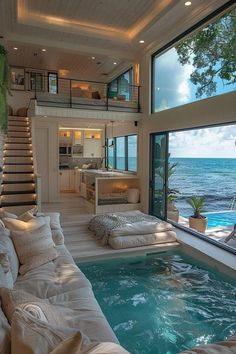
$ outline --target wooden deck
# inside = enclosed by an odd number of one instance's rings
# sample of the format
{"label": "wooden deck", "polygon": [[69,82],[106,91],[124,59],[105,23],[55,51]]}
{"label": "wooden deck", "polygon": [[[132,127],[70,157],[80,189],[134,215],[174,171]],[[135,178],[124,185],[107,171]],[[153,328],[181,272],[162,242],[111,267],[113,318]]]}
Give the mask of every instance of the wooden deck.
{"label": "wooden deck", "polygon": [[102,246],[99,242],[95,240],[92,233],[88,229],[88,223],[93,215],[86,212],[84,199],[80,197],[75,193],[62,193],[60,203],[44,203],[42,206],[42,212],[61,212],[61,223],[65,238],[65,244],[75,260],[80,261],[111,257],[122,255],[122,256],[129,255],[132,253],[140,253],[152,251],[153,252],[173,248],[174,245],[178,247],[178,243],[169,243],[162,245],[156,245],[120,250],[115,250],[107,246]]}

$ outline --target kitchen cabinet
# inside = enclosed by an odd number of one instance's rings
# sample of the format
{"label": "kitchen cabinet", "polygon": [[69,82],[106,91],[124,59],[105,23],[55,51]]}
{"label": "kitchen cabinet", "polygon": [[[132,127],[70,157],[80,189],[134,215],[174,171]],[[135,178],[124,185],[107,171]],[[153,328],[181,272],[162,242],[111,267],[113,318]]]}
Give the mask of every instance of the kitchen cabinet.
{"label": "kitchen cabinet", "polygon": [[60,180],[60,191],[75,192],[75,170],[66,169],[64,170],[60,170],[59,174]]}
{"label": "kitchen cabinet", "polygon": [[97,139],[84,139],[84,152],[83,156],[87,158],[101,158],[102,156],[101,152],[102,148],[101,140]]}

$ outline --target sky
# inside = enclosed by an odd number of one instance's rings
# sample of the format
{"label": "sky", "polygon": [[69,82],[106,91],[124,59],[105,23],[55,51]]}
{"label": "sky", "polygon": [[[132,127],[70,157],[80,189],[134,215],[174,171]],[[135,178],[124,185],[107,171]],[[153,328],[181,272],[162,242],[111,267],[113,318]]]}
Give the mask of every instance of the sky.
{"label": "sky", "polygon": [[[155,63],[155,110],[158,111],[178,106],[196,101],[196,86],[191,83],[190,79],[190,75],[194,67],[190,64],[184,65],[180,64],[176,50],[173,48],[156,58]],[[235,125],[191,130],[183,132],[170,133],[170,151],[172,157],[194,157],[205,158],[210,157],[217,158],[236,158],[236,123]],[[235,90],[235,85],[224,85],[222,81],[218,77],[217,82],[217,95]],[[201,99],[207,98],[204,95]]]}
{"label": "sky", "polygon": [[179,132],[174,132],[169,134],[169,150],[171,154],[171,157],[178,157],[201,158],[236,158],[236,124],[232,125],[222,126],[200,129],[197,129]]}

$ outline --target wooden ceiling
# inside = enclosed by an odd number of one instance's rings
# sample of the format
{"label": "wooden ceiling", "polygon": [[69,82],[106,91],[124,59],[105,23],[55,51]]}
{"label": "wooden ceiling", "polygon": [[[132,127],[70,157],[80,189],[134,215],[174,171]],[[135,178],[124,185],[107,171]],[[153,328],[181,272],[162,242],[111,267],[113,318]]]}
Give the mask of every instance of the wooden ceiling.
{"label": "wooden ceiling", "polygon": [[[49,0],[6,0],[0,2],[0,35],[4,35],[4,43],[8,49],[10,64],[54,70],[64,68],[69,70],[69,75],[85,79],[92,79],[102,81],[109,79],[138,60],[144,53],[158,48],[228,1],[226,0],[192,0],[192,6],[188,7],[184,6],[184,0]],[[140,39],[146,40],[144,44],[139,43]],[[42,52],[42,48],[46,48],[47,52]],[[18,47],[17,52],[12,47]],[[95,61],[90,57],[96,56]],[[107,78],[102,74],[107,73]]]}

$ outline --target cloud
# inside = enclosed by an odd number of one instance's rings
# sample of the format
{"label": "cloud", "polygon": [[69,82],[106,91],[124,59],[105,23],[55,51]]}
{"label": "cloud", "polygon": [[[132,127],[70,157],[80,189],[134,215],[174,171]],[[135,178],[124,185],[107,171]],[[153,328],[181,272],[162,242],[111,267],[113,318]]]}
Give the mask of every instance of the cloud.
{"label": "cloud", "polygon": [[169,147],[172,157],[205,157],[232,158],[236,158],[236,124],[232,125],[222,126],[207,128],[190,130],[186,131],[170,133]]}
{"label": "cloud", "polygon": [[193,70],[193,66],[189,64],[182,66],[179,62],[177,53],[174,47],[170,50],[169,50],[156,59],[155,64],[155,80],[156,100],[155,105],[157,110],[165,109],[187,103],[191,101],[192,94],[191,89],[191,84],[189,79],[191,74]]}

